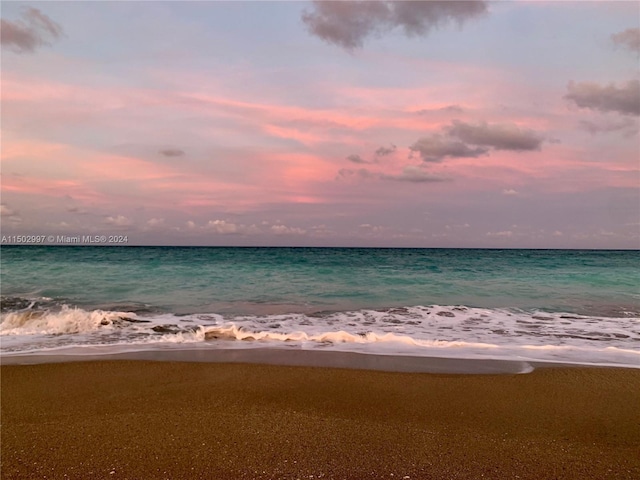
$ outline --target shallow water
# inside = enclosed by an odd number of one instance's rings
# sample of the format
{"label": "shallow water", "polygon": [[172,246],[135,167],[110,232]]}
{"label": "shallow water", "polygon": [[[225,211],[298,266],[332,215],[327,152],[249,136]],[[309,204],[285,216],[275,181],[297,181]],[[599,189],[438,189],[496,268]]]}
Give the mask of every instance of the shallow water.
{"label": "shallow water", "polygon": [[288,348],[333,350],[404,355],[568,361],[592,364],[640,365],[640,251],[619,251],[285,248],[87,247],[28,247],[2,247],[1,263],[2,297],[1,350],[4,355],[21,352],[104,346],[106,352],[124,348],[173,348],[185,343],[198,348]]}

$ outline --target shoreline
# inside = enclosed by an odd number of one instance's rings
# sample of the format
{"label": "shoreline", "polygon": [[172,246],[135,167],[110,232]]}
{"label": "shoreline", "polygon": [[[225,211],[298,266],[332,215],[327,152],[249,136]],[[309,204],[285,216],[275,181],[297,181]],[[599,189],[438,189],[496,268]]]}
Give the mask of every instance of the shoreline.
{"label": "shoreline", "polygon": [[190,348],[163,349],[135,350],[105,353],[83,353],[55,352],[0,355],[0,365],[29,365],[77,362],[118,361],[132,360],[139,361],[203,363],[237,363],[280,366],[334,368],[357,370],[408,373],[456,374],[526,374],[538,369],[551,368],[593,368],[636,369],[632,366],[614,364],[610,365],[511,359],[473,358],[376,354],[356,352],[307,350],[275,348],[215,349]]}
{"label": "shoreline", "polygon": [[501,374],[482,375],[410,373],[232,363],[159,362],[135,360],[96,361],[1,366],[2,404],[2,478],[61,478],[283,479],[306,478],[347,479],[386,478],[435,479],[515,478],[526,479],[640,479],[640,429],[640,369],[543,367],[527,375]]}

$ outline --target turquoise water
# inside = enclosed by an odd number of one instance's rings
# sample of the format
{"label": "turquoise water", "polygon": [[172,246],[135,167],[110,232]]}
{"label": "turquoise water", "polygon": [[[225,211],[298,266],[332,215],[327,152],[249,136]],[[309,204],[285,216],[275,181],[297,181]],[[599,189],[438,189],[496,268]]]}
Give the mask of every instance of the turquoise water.
{"label": "turquoise water", "polygon": [[270,248],[90,247],[4,246],[1,252],[2,295],[17,297],[50,297],[86,307],[137,306],[178,313],[213,312],[247,313],[332,311],[434,304],[494,308],[513,308],[617,316],[640,311],[640,251],[480,250],[442,249]]}
{"label": "turquoise water", "polygon": [[207,350],[261,348],[337,351],[403,356],[518,360],[526,372],[529,360],[640,367],[640,251],[474,250],[418,249],[101,247],[10,246],[1,249],[2,310],[0,323],[1,353],[7,355],[42,353],[77,355],[184,349]]}

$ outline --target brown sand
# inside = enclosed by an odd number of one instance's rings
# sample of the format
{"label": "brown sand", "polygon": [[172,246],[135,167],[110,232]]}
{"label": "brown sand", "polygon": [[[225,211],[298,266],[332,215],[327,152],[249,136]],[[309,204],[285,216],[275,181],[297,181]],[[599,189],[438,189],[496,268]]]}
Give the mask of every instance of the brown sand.
{"label": "brown sand", "polygon": [[2,478],[153,479],[213,479],[376,478],[399,479],[640,479],[640,370],[581,368],[542,369],[526,375],[441,375],[241,364],[105,361],[1,367],[2,404],[1,456]]}

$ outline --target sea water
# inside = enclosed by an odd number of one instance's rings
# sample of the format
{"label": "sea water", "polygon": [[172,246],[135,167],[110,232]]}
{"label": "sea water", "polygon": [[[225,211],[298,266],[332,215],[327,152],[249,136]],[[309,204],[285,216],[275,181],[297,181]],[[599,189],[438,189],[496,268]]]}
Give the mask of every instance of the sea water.
{"label": "sea water", "polygon": [[326,248],[245,248],[38,246],[3,246],[0,252],[2,307],[0,326],[0,353],[4,357],[29,353],[73,354],[180,348],[201,349],[234,349],[261,348],[336,351],[430,357],[547,361],[640,367],[640,251]]}

